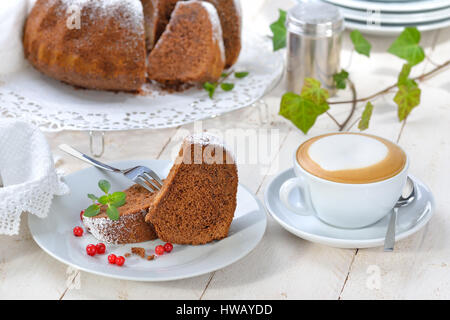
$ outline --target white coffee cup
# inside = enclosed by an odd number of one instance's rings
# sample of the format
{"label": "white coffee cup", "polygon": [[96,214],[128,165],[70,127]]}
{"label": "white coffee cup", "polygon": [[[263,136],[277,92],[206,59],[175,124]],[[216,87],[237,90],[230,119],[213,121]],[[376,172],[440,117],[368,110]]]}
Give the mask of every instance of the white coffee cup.
{"label": "white coffee cup", "polygon": [[[294,165],[295,177],[284,182],[280,189],[279,195],[281,200],[288,209],[296,214],[305,216],[310,215],[315,215],[321,220],[331,225],[343,228],[360,228],[373,224],[388,214],[393,208],[400,196],[405,185],[407,178],[409,163],[409,159],[406,155],[406,162],[402,170],[397,174],[390,178],[380,181],[370,183],[358,184],[336,182],[317,177],[303,169],[297,160],[297,152],[294,152],[293,159]],[[299,190],[301,198],[300,203],[294,204],[290,202],[290,194],[295,190]]]}

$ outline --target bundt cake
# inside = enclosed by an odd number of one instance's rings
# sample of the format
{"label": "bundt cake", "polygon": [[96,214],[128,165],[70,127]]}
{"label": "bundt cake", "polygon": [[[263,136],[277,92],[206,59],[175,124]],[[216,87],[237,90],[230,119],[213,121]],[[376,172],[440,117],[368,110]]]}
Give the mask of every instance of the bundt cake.
{"label": "bundt cake", "polygon": [[120,216],[119,220],[114,221],[109,218],[106,213],[106,206],[102,206],[99,215],[92,217],[82,217],[83,223],[87,230],[98,240],[114,244],[137,243],[156,239],[157,237],[153,226],[144,220],[147,210],[153,201],[154,194],[150,194],[149,191],[138,185],[134,185],[123,192],[126,192],[126,203],[122,206],[118,208]]}
{"label": "bundt cake", "polygon": [[213,4],[217,10],[221,23],[226,56],[226,68],[229,68],[236,63],[240,53],[241,47],[241,36],[242,26],[241,5],[239,0],[203,0]]}
{"label": "bundt cake", "polygon": [[146,216],[145,220],[153,225],[159,238],[164,241],[179,244],[189,244],[198,245],[225,238],[228,234],[229,228],[234,216],[238,183],[237,167],[231,154],[217,137],[206,134],[189,136],[184,141],[178,156],[162,188],[155,196]]}
{"label": "bundt cake", "polygon": [[25,56],[36,69],[49,76],[75,86],[92,89],[119,91],[138,91],[147,80],[156,80],[165,84],[185,82],[198,83],[218,80],[225,66],[229,67],[236,62],[241,46],[241,24],[239,0],[218,0],[192,1],[170,0],[37,0],[25,23],[23,40]]}
{"label": "bundt cake", "polygon": [[26,57],[36,69],[49,76],[76,86],[93,89],[121,91],[138,91],[146,81],[146,54],[143,12],[140,0],[37,0],[27,20],[24,31],[24,49]]}
{"label": "bundt cake", "polygon": [[177,3],[170,20],[164,32],[149,55],[148,64],[148,78],[162,83],[173,84],[197,82],[216,81],[220,78],[225,66],[225,52],[220,21],[214,6],[207,2],[193,0]]}

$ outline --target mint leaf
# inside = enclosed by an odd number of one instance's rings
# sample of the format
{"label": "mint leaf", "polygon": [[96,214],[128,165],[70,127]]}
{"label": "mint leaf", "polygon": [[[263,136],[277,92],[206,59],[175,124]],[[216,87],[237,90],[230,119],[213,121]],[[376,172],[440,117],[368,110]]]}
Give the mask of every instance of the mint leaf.
{"label": "mint leaf", "polygon": [[279,9],[279,16],[278,20],[270,25],[270,28],[273,34],[272,43],[273,41],[273,51],[276,51],[285,47],[286,47],[286,28],[285,24],[286,20],[286,11]]}
{"label": "mint leaf", "polygon": [[368,57],[370,57],[371,44],[365,39],[359,30],[354,30],[350,33],[350,37],[352,42],[354,46],[355,51],[359,53]]}
{"label": "mint leaf", "polygon": [[415,83],[410,83],[408,84],[403,84],[398,86],[399,90],[398,91],[394,98],[394,102],[398,105],[398,117],[401,122],[406,119],[412,110],[414,108],[420,104],[421,91]]}
{"label": "mint leaf", "polygon": [[361,117],[361,120],[359,121],[358,128],[362,131],[368,129],[370,120],[372,115],[373,110],[373,106],[371,102],[367,102],[367,103]]}
{"label": "mint leaf", "polygon": [[280,110],[279,114],[288,119],[303,132],[306,134],[309,130],[314,124],[318,116],[326,111],[328,109],[323,109],[323,105],[317,104],[312,101],[294,93],[289,92],[283,95],[280,107]]}
{"label": "mint leaf", "polygon": [[203,88],[207,91],[210,98],[212,99],[216,89],[217,85],[218,84],[207,82],[206,81],[203,85]]}
{"label": "mint leaf", "polygon": [[333,79],[335,83],[336,88],[339,89],[345,89],[346,87],[346,82],[348,78],[349,74],[346,70],[342,69],[340,72],[333,75]]}
{"label": "mint leaf", "polygon": [[221,89],[225,91],[229,91],[233,90],[234,86],[234,84],[230,83],[222,83],[221,85]]}
{"label": "mint leaf", "polygon": [[108,216],[111,220],[115,221],[119,219],[119,213],[118,209],[114,206],[109,204],[107,209],[106,212]]}
{"label": "mint leaf", "polygon": [[412,66],[417,64],[424,60],[425,54],[423,48],[419,46],[421,35],[419,30],[415,27],[406,27],[402,33],[398,37],[391,45],[388,50],[388,52],[396,56],[405,60]]}
{"label": "mint leaf", "polygon": [[98,198],[98,202],[103,205],[107,204],[109,202],[109,198],[108,195],[104,195]]}
{"label": "mint leaf", "polygon": [[241,79],[247,77],[249,74],[249,72],[235,72],[235,77]]}
{"label": "mint leaf", "polygon": [[106,180],[100,180],[98,184],[99,187],[103,192],[107,194],[109,191],[111,187],[110,183]]}
{"label": "mint leaf", "polygon": [[90,198],[93,202],[94,200],[94,202],[98,200],[98,196],[97,198],[96,196],[92,194],[89,194],[87,195],[89,199]]}
{"label": "mint leaf", "polygon": [[85,210],[85,211],[83,215],[87,217],[92,217],[98,215],[100,212],[100,206],[94,204],[90,206]]}
{"label": "mint leaf", "polygon": [[109,203],[117,208],[123,206],[126,202],[126,194],[123,192],[114,192],[111,196],[110,194]]}

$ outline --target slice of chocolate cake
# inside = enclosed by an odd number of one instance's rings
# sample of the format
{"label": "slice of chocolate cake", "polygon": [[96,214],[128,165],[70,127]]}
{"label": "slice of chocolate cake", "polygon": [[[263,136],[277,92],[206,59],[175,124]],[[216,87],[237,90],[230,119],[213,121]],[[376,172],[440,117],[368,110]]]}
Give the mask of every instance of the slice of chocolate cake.
{"label": "slice of chocolate cake", "polygon": [[242,10],[240,0],[204,0],[214,5],[217,10],[221,23],[226,56],[226,68],[229,68],[237,62],[241,49],[242,16],[241,15]]}
{"label": "slice of chocolate cake", "polygon": [[145,220],[153,224],[160,240],[178,244],[203,244],[226,237],[236,209],[236,198],[238,183],[237,167],[231,154],[217,137],[205,134],[187,137],[184,141],[179,154],[162,188],[155,196],[146,216]]}
{"label": "slice of chocolate cake", "polygon": [[225,64],[225,52],[220,21],[216,9],[210,3],[194,0],[189,1],[181,1],[176,4],[169,23],[150,54],[148,60],[148,78],[167,85],[178,85],[182,83],[203,83],[208,81],[215,82],[221,77]]}
{"label": "slice of chocolate cake", "polygon": [[151,224],[146,223],[144,219],[148,209],[153,201],[154,195],[139,185],[135,185],[124,191],[126,194],[126,203],[122,206],[118,208],[120,216],[119,220],[114,221],[109,218],[106,213],[106,206],[102,206],[99,215],[92,217],[87,217],[83,216],[83,224],[92,235],[100,241],[108,243],[116,244],[135,243],[153,240],[157,238],[154,228]]}

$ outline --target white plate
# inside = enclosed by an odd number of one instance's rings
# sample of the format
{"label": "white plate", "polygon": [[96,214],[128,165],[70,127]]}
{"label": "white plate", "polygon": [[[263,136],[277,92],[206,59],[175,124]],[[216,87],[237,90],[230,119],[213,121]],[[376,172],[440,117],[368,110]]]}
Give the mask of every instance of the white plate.
{"label": "white plate", "polygon": [[[228,238],[201,246],[175,245],[172,252],[150,261],[134,256],[127,258],[124,266],[109,265],[107,261],[107,255],[111,253],[121,255],[131,251],[131,247],[143,247],[153,252],[156,245],[164,243],[159,240],[127,245],[108,245],[106,254],[91,257],[86,254],[85,248],[88,243],[99,243],[93,236],[85,232],[83,236],[78,238],[73,235],[72,230],[76,225],[81,225],[79,214],[82,209],[91,203],[85,194],[90,193],[98,194],[97,183],[99,179],[106,179],[110,181],[114,190],[122,190],[133,184],[120,175],[107,173],[96,168],[92,167],[68,175],[65,180],[71,189],[71,194],[55,198],[47,218],[41,219],[33,215],[29,215],[29,228],[34,239],[41,248],[57,260],[84,271],[104,276],[121,279],[141,281],[163,281],[187,278],[205,274],[225,267],[237,261],[254,249],[263,236],[266,226],[266,214],[262,205],[248,189],[241,185],[238,186],[237,205],[234,219],[231,225]],[[160,175],[165,177],[170,169],[171,161],[155,160],[148,161],[125,161],[112,164],[120,168],[126,168],[141,164],[151,168]]]}
{"label": "white plate", "polygon": [[406,1],[395,3],[397,2],[379,2],[359,0],[358,1],[352,0],[322,0],[339,6],[356,9],[365,10],[376,10],[390,12],[396,12],[400,13],[411,12],[418,12],[428,10],[435,10],[440,8],[449,7],[450,5],[449,0],[434,0],[420,1],[406,2]]}
{"label": "white plate", "polygon": [[77,89],[41,74],[29,66],[14,74],[0,77],[0,114],[12,117],[23,118],[36,124],[44,131],[79,130],[116,130],[155,129],[173,127],[199,120],[213,117],[254,104],[277,84],[283,74],[284,64],[283,51],[273,52],[271,40],[253,31],[249,30],[243,33],[243,47],[237,63],[231,70],[249,72],[248,76],[242,79],[237,79],[232,75],[226,80],[235,84],[234,90],[227,92],[218,89],[213,99],[208,98],[208,93],[203,89],[193,88],[183,92],[171,93],[158,91],[156,86],[151,86],[152,93],[142,96],[124,93],[117,93]]}
{"label": "white plate", "polygon": [[[368,34],[379,35],[398,35],[404,30],[404,26],[382,25],[375,25],[363,23],[356,21],[345,20],[345,26],[350,29],[357,29],[364,33]],[[428,31],[448,27],[450,26],[450,18],[449,20],[427,24],[419,24],[415,26],[421,31]]]}
{"label": "white plate", "polygon": [[[291,212],[284,206],[279,197],[279,189],[284,181],[295,176],[292,168],[291,168],[274,177],[267,187],[265,194],[265,204],[272,217],[284,228],[290,232],[306,240],[334,247],[345,248],[365,248],[383,246],[389,218],[389,215],[372,225],[364,228],[354,229],[346,229],[334,227],[323,222],[313,216],[301,216]],[[397,220],[396,238],[397,242],[413,234],[425,226],[433,214],[435,206],[433,195],[427,186],[417,178],[410,176],[415,181],[417,188],[417,196],[415,201],[407,207],[400,209]]]}
{"label": "white plate", "polygon": [[346,19],[361,21],[361,23],[366,23],[374,20],[375,18],[380,24],[406,25],[429,23],[435,23],[443,20],[450,19],[450,7],[432,11],[418,12],[401,14],[399,13],[387,13],[373,14],[366,11],[355,10],[341,7],[339,8]]}

